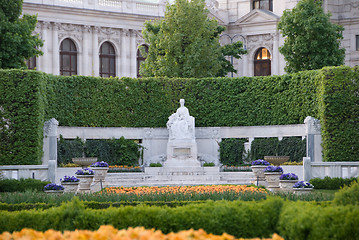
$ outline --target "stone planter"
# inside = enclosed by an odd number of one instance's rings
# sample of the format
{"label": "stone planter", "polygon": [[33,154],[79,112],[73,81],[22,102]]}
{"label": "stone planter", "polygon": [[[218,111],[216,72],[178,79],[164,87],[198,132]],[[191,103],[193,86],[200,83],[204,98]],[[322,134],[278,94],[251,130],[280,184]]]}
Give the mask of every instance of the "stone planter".
{"label": "stone planter", "polygon": [[278,191],[280,189],[279,185],[280,177],[282,174],[282,172],[264,172],[265,177],[267,182],[268,182],[268,187],[270,191]]}
{"label": "stone planter", "polygon": [[265,179],[264,170],[265,170],[267,166],[265,165],[255,165],[251,166],[252,171],[256,178],[256,180],[260,181],[264,181]]}
{"label": "stone planter", "polygon": [[288,156],[264,156],[264,160],[265,160],[270,163],[276,166],[278,166],[285,162],[289,160],[290,157]]}
{"label": "stone planter", "polygon": [[97,161],[97,157],[84,157],[80,158],[72,158],[72,160],[74,163],[79,165],[83,168],[85,168],[89,166],[93,163],[96,163]]}
{"label": "stone planter", "polygon": [[94,182],[100,182],[100,181],[104,182],[106,176],[109,168],[107,167],[91,167],[91,168],[94,172],[95,173],[94,178]]}
{"label": "stone planter", "polygon": [[67,193],[73,193],[77,192],[78,187],[79,183],[80,182],[61,182],[61,183],[64,188],[64,192]]}
{"label": "stone planter", "polygon": [[312,192],[313,188],[293,188],[294,193],[297,194],[308,194]]}
{"label": "stone planter", "polygon": [[94,177],[94,175],[76,175],[77,178],[80,179],[79,185],[78,188],[78,192],[81,193],[89,193],[91,191],[90,187]]}
{"label": "stone planter", "polygon": [[280,190],[287,192],[291,192],[295,191],[293,189],[293,185],[297,182],[299,181],[297,180],[280,180],[279,187],[280,185]]}
{"label": "stone planter", "polygon": [[64,190],[45,190],[44,192],[48,194],[60,195],[64,193]]}

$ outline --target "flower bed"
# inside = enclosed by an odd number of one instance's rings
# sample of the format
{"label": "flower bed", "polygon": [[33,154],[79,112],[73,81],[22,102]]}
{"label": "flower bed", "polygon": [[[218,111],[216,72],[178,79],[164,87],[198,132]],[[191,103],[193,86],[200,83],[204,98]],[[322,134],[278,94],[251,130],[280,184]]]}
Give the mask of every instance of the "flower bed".
{"label": "flower bed", "polygon": [[120,165],[113,165],[109,166],[109,168],[108,173],[123,172],[141,172],[143,171],[142,167],[138,166],[134,166]]}
{"label": "flower bed", "polygon": [[225,193],[229,193],[227,192],[236,193],[266,193],[266,189],[251,187],[244,185],[207,185],[205,186],[188,186],[156,187],[158,186],[150,187],[114,187],[106,188],[104,192],[110,193],[125,194],[144,195],[148,195],[152,194],[159,195],[164,194],[162,195],[175,194],[202,194]]}
{"label": "flower bed", "polygon": [[[9,233],[10,232],[5,232],[0,235],[0,239],[11,239],[15,240],[20,239],[55,239],[59,240],[72,239],[91,239],[96,240],[107,239],[148,240],[153,239],[160,240],[177,239],[200,240],[204,239],[211,240],[236,240],[234,236],[224,233],[221,235],[215,235],[206,233],[203,229],[195,230],[191,229],[174,233],[165,234],[158,230],[153,230],[155,229],[148,230],[143,227],[129,228],[120,230],[116,229],[112,226],[103,225],[96,231],[83,230],[65,231],[63,233],[51,229],[44,232],[36,231],[32,229],[23,229],[19,232]],[[272,238],[261,239],[263,240],[285,240],[276,234],[275,233]],[[260,238],[255,238],[254,240],[260,240]],[[241,240],[245,240],[242,237]]]}

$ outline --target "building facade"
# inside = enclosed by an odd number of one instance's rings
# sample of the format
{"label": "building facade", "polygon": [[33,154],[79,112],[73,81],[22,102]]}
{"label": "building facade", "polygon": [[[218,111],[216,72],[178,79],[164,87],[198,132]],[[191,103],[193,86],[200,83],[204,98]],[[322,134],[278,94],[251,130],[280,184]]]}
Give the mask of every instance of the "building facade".
{"label": "building facade", "polygon": [[[28,61],[29,67],[48,73],[59,75],[86,75],[107,77],[112,76],[125,77],[139,77],[138,70],[140,62],[144,60],[137,48],[146,45],[141,35],[143,24],[146,20],[158,19],[164,16],[167,0],[24,0],[22,12],[38,16],[38,22],[35,31],[44,41],[43,55]],[[221,44],[226,44],[237,41],[242,41],[249,52],[240,59],[231,59],[238,72],[235,76],[284,75],[285,60],[278,49],[285,41],[277,29],[277,24],[284,10],[293,8],[299,0],[205,0],[210,13],[210,17],[215,17],[221,25],[226,26],[226,31],[220,38]],[[341,25],[345,28],[343,34],[342,46],[346,49],[345,64],[349,66],[359,65],[359,2],[355,0],[323,0],[324,11],[332,13],[331,21]]]}

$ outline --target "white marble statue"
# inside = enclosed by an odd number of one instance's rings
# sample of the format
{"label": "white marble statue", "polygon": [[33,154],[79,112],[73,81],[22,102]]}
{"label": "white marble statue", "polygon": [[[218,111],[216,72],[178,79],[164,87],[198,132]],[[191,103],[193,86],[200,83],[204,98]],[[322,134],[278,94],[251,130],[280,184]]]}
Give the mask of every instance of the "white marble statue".
{"label": "white marble statue", "polygon": [[169,131],[169,139],[172,140],[190,139],[194,139],[195,137],[195,118],[189,115],[189,111],[184,105],[185,102],[184,99],[180,99],[180,108],[168,118],[167,127]]}

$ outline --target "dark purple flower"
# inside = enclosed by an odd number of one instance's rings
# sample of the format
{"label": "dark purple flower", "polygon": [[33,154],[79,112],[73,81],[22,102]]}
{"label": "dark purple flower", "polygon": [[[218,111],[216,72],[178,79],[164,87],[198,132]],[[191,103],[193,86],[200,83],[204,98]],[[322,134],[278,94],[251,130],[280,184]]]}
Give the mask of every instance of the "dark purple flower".
{"label": "dark purple flower", "polygon": [[250,164],[253,165],[266,165],[264,166],[270,165],[269,162],[266,161],[261,159],[259,159],[254,161]]}
{"label": "dark purple flower", "polygon": [[109,164],[106,162],[102,161],[100,162],[93,163],[92,162],[91,167],[109,167]]}
{"label": "dark purple flower", "polygon": [[62,185],[58,185],[53,183],[49,183],[51,184],[48,184],[44,186],[44,190],[64,190],[64,187]]}
{"label": "dark purple flower", "polygon": [[75,174],[78,175],[94,175],[94,171],[88,168],[83,169],[77,170]]}
{"label": "dark purple flower", "polygon": [[298,180],[298,176],[296,174],[292,173],[286,173],[288,174],[283,174],[280,176],[280,180]]}
{"label": "dark purple flower", "polygon": [[293,185],[293,188],[314,188],[314,186],[308,182],[302,181],[300,181],[296,183]]}
{"label": "dark purple flower", "polygon": [[283,172],[283,171],[282,167],[278,166],[268,166],[267,168],[266,166],[265,172]]}
{"label": "dark purple flower", "polygon": [[64,178],[59,180],[62,182],[77,182],[80,180],[74,176],[69,177],[71,176],[64,176]]}

